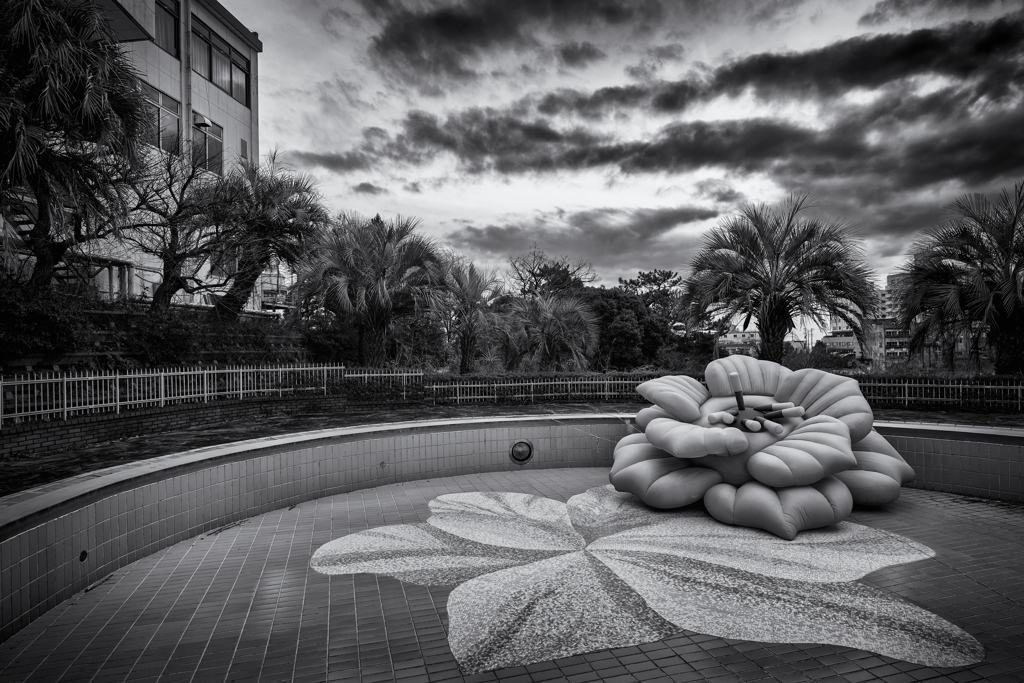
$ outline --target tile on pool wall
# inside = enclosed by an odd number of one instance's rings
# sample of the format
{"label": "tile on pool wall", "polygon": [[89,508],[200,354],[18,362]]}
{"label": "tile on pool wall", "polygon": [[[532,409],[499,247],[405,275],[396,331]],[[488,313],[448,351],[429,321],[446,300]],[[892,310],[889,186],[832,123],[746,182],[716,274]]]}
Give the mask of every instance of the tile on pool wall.
{"label": "tile on pool wall", "polygon": [[[610,467],[614,442],[634,429],[623,418],[559,418],[499,424],[467,424],[437,428],[396,428],[395,434],[345,435],[336,442],[307,446],[268,455],[237,455],[229,462],[216,462],[103,497],[0,542],[0,639],[5,639],[47,609],[125,565],[172,544],[246,518],[324,496],[393,483],[471,473],[567,467]],[[891,434],[887,437],[919,473],[914,486],[1021,502],[1021,444]],[[533,443],[535,458],[524,466],[511,462],[508,456],[511,444],[522,438]],[[89,551],[85,561],[79,560],[82,550]]]}

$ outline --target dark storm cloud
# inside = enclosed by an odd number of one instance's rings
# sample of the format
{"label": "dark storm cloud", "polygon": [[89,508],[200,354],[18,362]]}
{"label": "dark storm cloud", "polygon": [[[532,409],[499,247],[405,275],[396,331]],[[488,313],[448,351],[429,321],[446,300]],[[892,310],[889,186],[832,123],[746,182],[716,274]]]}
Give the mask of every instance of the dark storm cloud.
{"label": "dark storm cloud", "polygon": [[708,179],[696,183],[695,188],[700,196],[707,198],[719,203],[734,203],[743,199],[744,195],[733,187],[726,181],[715,179]]}
{"label": "dark storm cloud", "polygon": [[[854,88],[878,88],[919,75],[936,75],[974,82],[979,93],[1002,97],[1024,81],[1024,17],[1018,13],[987,22],[963,22],[905,33],[859,36],[805,52],[761,53],[730,61],[707,75],[692,74],[677,82],[655,81],[648,84],[602,88],[590,93],[565,88],[537,99],[537,111],[549,116],[568,112],[587,118],[598,118],[613,110],[650,108],[663,113],[682,112],[694,104],[725,95],[737,95],[749,89],[764,99],[787,99],[795,97],[834,98]],[[633,75],[640,78],[654,74],[641,63]]]}
{"label": "dark storm cloud", "polygon": [[878,2],[867,12],[861,16],[858,23],[862,26],[874,26],[885,23],[894,18],[900,18],[916,14],[932,14],[945,11],[983,10],[993,6],[1020,7],[1019,0],[891,0],[883,0]]}
{"label": "dark storm cloud", "polygon": [[604,59],[607,55],[587,40],[582,42],[570,42],[559,45],[556,51],[560,62],[565,66],[570,67],[582,67],[599,60]]}
{"label": "dark storm cloud", "polygon": [[357,193],[375,195],[388,194],[388,189],[374,185],[368,182],[363,182],[351,187],[352,191]]}
{"label": "dark storm cloud", "polygon": [[657,19],[663,14],[659,0],[565,0],[557,3],[546,0],[485,0],[434,5],[420,11],[407,10],[388,3],[382,7],[368,0],[363,3],[370,15],[383,23],[381,32],[371,40],[371,54],[383,63],[411,81],[427,76],[467,80],[477,77],[473,62],[492,50],[536,45],[532,27],[540,25],[559,31],[568,27],[598,24],[634,26]]}
{"label": "dark storm cloud", "polygon": [[446,240],[457,248],[497,257],[507,257],[524,251],[535,243],[548,254],[572,254],[574,258],[581,258],[602,269],[620,269],[624,273],[633,273],[640,269],[663,268],[680,269],[689,260],[680,254],[688,254],[695,244],[695,238],[687,235],[668,235],[670,231],[680,226],[717,217],[718,211],[699,207],[681,206],[661,209],[623,209],[603,208],[571,213],[555,210],[542,213],[532,219],[502,225],[466,226],[448,234]]}
{"label": "dark storm cloud", "polygon": [[888,83],[923,74],[941,75],[957,79],[975,78],[991,83],[1014,83],[1024,72],[1021,59],[1024,52],[1024,23],[1019,15],[1001,18],[989,23],[962,22],[935,29],[922,29],[903,34],[887,34],[857,37],[837,42],[820,49],[796,53],[764,53],[737,60],[718,69],[707,89],[709,95],[736,94],[750,87],[760,96],[806,96],[833,97],[855,87],[876,88]]}
{"label": "dark storm cloud", "polygon": [[491,170],[503,172],[541,170],[554,167],[557,159],[576,150],[597,148],[601,138],[578,127],[564,131],[557,130],[543,120],[523,120],[507,112],[479,108],[473,108],[448,116],[444,121],[426,112],[414,112],[408,115],[403,123],[403,130],[389,146],[387,153],[396,160],[427,160],[443,152],[453,153],[468,172],[476,173]]}
{"label": "dark storm cloud", "polygon": [[318,153],[298,151],[291,151],[287,156],[294,161],[302,168],[319,167],[335,173],[344,173],[355,170],[365,169],[370,166],[370,161],[362,151],[351,151],[340,153]]}

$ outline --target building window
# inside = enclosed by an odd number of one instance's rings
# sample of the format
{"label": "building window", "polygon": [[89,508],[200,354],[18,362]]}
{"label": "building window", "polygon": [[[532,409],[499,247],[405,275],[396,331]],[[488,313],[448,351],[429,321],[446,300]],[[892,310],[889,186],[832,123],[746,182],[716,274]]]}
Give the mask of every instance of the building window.
{"label": "building window", "polygon": [[169,153],[177,154],[179,150],[180,130],[180,102],[157,90],[148,84],[142,83],[143,92],[146,97],[151,125],[151,130],[147,142]]}
{"label": "building window", "polygon": [[249,92],[250,82],[250,62],[241,54],[197,18],[193,15],[191,69],[202,76],[246,106],[250,106]]}
{"label": "building window", "polygon": [[155,28],[155,43],[174,57],[179,58],[179,13],[177,0],[157,0],[155,10],[156,19]]}
{"label": "building window", "polygon": [[223,128],[209,121],[197,113],[194,117],[192,148],[194,163],[218,175],[223,175]]}
{"label": "building window", "polygon": [[248,161],[248,145],[247,140],[243,139],[240,139],[240,156],[243,161]]}

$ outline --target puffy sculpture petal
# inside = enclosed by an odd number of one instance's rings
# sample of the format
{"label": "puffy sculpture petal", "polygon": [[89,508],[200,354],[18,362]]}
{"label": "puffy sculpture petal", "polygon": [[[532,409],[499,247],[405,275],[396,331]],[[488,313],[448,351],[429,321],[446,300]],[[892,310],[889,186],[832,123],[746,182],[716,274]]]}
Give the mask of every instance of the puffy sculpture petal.
{"label": "puffy sculpture petal", "polygon": [[850,515],[853,503],[852,496],[844,484],[834,477],[827,477],[809,486],[799,486],[777,490],[756,482],[749,482],[737,488],[725,483],[714,486],[705,494],[704,502],[710,514],[723,523],[763,529],[791,541],[800,530],[824,527],[838,523]]}
{"label": "puffy sculpture petal", "polygon": [[845,424],[832,417],[818,416],[805,421],[783,440],[770,445],[751,456],[747,463],[747,470],[757,481],[772,487],[800,486],[811,484],[824,478],[855,466],[856,462],[850,446],[849,430]]}
{"label": "puffy sculpture petal", "polygon": [[630,435],[629,442],[617,445],[613,455],[613,464],[609,479],[617,491],[632,493],[648,505],[658,508],[676,508],[689,505],[701,499],[709,488],[722,481],[721,475],[712,469],[694,468],[689,460],[675,457],[645,441],[641,442]]}
{"label": "puffy sculpture petal", "polygon": [[701,418],[700,402],[696,401],[691,394],[672,384],[657,380],[651,380],[642,384],[637,387],[637,392],[668,413],[674,419],[686,422],[693,422]]}
{"label": "puffy sculpture petal", "polygon": [[864,505],[882,505],[893,502],[899,497],[901,485],[912,481],[916,476],[914,471],[884,437],[872,430],[867,437],[852,445],[853,453],[857,461],[857,467],[835,475],[850,489],[855,504]]}
{"label": "puffy sculpture petal", "polygon": [[656,446],[679,458],[698,458],[710,455],[737,455],[743,453],[748,447],[747,437],[737,428],[708,428],[693,424],[679,422],[675,420],[656,418],[649,423],[645,431],[649,441]]}
{"label": "puffy sculpture petal", "polygon": [[806,418],[825,415],[837,418],[849,427],[851,441],[855,442],[864,438],[871,430],[873,422],[873,414],[869,405],[861,393],[857,380],[810,368],[806,368],[792,373],[783,380],[774,396],[778,402],[792,402],[804,408]]}
{"label": "puffy sculpture petal", "polygon": [[775,394],[781,383],[793,374],[791,370],[771,361],[762,361],[743,355],[734,355],[712,361],[706,368],[705,377],[711,396],[718,397],[732,396],[734,392],[730,387],[728,375],[737,371],[744,394],[771,396]]}
{"label": "puffy sculpture petal", "polygon": [[636,424],[641,430],[645,430],[652,420],[659,418],[666,418],[671,419],[672,417],[668,412],[655,405],[643,409],[639,411],[636,417]]}

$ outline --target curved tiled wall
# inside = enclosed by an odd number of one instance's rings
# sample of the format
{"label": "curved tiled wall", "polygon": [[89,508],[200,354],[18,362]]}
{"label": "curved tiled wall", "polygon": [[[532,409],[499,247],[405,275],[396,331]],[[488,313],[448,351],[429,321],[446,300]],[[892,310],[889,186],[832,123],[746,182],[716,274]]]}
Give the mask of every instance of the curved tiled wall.
{"label": "curved tiled wall", "polygon": [[[631,430],[632,415],[609,415],[497,418],[423,422],[330,430],[254,440],[171,455],[81,475],[50,486],[0,499],[0,640],[4,640],[49,609],[126,564],[185,539],[252,516],[329,495],[404,481],[491,471],[543,468],[610,466],[613,444]],[[1024,430],[993,430],[879,423],[877,427],[904,455],[919,473],[915,486],[1022,502],[1020,467],[1024,458]],[[510,445],[521,438],[532,442],[535,457],[523,466],[509,460]]]}

